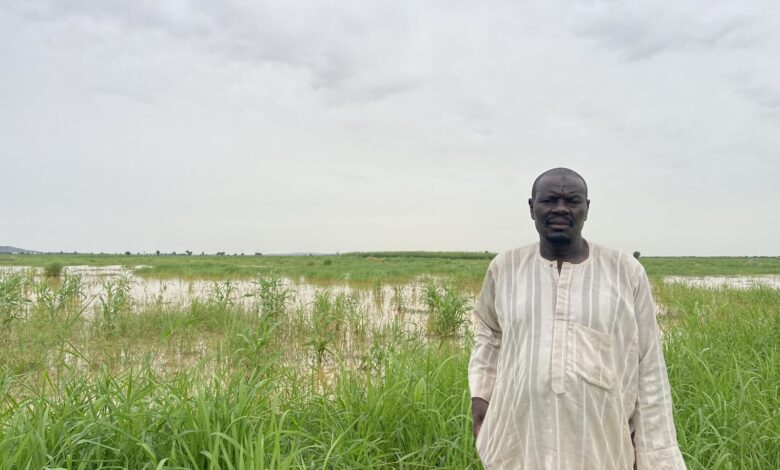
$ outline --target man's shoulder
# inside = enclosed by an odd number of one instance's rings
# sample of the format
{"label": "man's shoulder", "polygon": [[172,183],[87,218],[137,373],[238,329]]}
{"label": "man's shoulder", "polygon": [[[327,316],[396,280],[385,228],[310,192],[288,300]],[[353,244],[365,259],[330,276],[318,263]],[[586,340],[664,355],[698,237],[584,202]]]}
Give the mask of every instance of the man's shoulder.
{"label": "man's shoulder", "polygon": [[592,251],[592,255],[596,258],[611,265],[619,264],[624,271],[631,273],[639,271],[639,270],[644,271],[644,268],[638,260],[631,255],[623,251],[595,243],[589,242]]}
{"label": "man's shoulder", "polygon": [[537,242],[504,251],[498,254],[491,262],[491,266],[497,267],[504,266],[510,263],[521,263],[525,260],[532,259],[537,252],[538,254],[538,242]]}

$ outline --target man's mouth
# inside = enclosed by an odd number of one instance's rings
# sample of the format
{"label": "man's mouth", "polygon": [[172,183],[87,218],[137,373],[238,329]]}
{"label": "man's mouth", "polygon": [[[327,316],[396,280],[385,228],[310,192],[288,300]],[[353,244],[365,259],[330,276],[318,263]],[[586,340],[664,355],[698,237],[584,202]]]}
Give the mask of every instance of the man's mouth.
{"label": "man's mouth", "polygon": [[571,226],[571,222],[565,219],[552,219],[547,221],[547,225],[554,228],[557,227],[566,227]]}

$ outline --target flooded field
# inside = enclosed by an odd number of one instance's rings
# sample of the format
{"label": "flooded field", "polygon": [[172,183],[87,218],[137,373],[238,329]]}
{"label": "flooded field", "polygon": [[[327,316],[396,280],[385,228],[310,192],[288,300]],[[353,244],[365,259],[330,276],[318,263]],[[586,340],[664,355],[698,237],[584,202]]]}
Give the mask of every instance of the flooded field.
{"label": "flooded field", "polygon": [[[159,278],[135,275],[136,271],[149,267],[142,265],[132,266],[112,265],[98,266],[77,265],[63,267],[62,279],[46,281],[42,268],[19,266],[0,266],[0,275],[14,273],[23,276],[30,281],[24,294],[28,310],[39,301],[54,294],[42,286],[73,282],[79,303],[84,306],[83,315],[87,318],[93,318],[99,313],[108,295],[119,294],[126,296],[128,304],[133,311],[167,307],[188,308],[194,303],[206,303],[214,300],[247,310],[260,311],[262,276],[255,279],[238,279],[218,281],[210,279]],[[357,287],[347,282],[309,283],[303,278],[275,277],[274,282],[286,292],[285,302],[288,309],[300,311],[310,309],[320,296],[325,295],[334,298],[348,299],[354,309],[365,312],[367,320],[374,325],[389,325],[403,313],[406,328],[417,328],[424,322],[430,307],[426,300],[426,289],[433,285],[442,285],[444,281],[438,276],[418,276],[411,281],[403,283],[386,283],[376,282],[369,288],[364,283]],[[780,275],[737,276],[664,276],[661,281],[666,285],[679,284],[695,288],[716,289],[725,288],[750,289],[761,287],[780,289]],[[462,293],[470,306],[476,301],[476,292],[468,291]],[[659,315],[666,311],[659,305]]]}
{"label": "flooded field", "polygon": [[[436,276],[422,276],[402,284],[375,283],[371,286],[330,282],[326,285],[307,283],[303,277],[258,276],[254,279],[223,280],[152,278],[135,274],[142,266],[129,267],[118,265],[93,266],[77,265],[64,267],[56,276],[47,276],[44,269],[18,266],[0,267],[0,283],[5,321],[20,329],[15,342],[0,355],[22,369],[32,367],[52,371],[60,364],[72,369],[93,369],[97,366],[119,369],[144,361],[156,372],[166,374],[197,366],[213,371],[226,351],[256,354],[267,349],[273,331],[278,364],[304,371],[314,364],[322,381],[330,380],[340,363],[360,367],[380,342],[398,341],[409,335],[419,339],[461,335],[471,327],[470,307],[474,302],[474,293],[455,291]],[[60,324],[73,352],[48,353],[35,357],[33,361],[16,359],[13,347],[23,351],[40,324]]]}
{"label": "flooded field", "polygon": [[780,289],[780,275],[752,275],[750,276],[667,276],[663,278],[663,282],[667,284],[682,284],[690,287],[711,289],[724,288],[749,289],[760,288],[764,287],[767,288]]}
{"label": "flooded field", "polygon": [[[127,296],[135,309],[170,306],[188,307],[194,302],[205,302],[216,298],[231,305],[249,309],[255,308],[262,301],[260,292],[261,286],[259,279],[240,279],[219,281],[203,279],[160,279],[139,276],[133,273],[145,266],[126,267],[118,265],[101,266],[66,266],[62,274],[64,282],[68,282],[69,277],[77,280],[79,296],[85,305],[93,305],[84,311],[89,317],[109,291],[119,289]],[[319,295],[325,293],[333,297],[348,298],[359,309],[370,313],[370,320],[377,324],[387,324],[399,313],[418,315],[428,311],[424,293],[427,287],[433,284],[442,284],[442,280],[435,276],[420,276],[413,281],[400,284],[375,283],[369,288],[364,286],[356,287],[346,282],[322,284],[307,283],[304,278],[274,277],[275,281],[288,293],[286,301],[291,309],[300,309],[313,304]],[[43,281],[43,269],[18,266],[0,267],[0,273],[14,273],[26,275],[33,283]],[[26,296],[32,304],[39,300],[40,291],[30,287]],[[476,296],[470,292],[468,297],[472,305]]]}
{"label": "flooded field", "polygon": [[[382,259],[378,257],[262,258],[264,271],[250,271],[242,257],[137,259],[123,268],[123,256],[97,267],[83,256],[80,263],[42,262],[36,268],[7,263],[0,275],[0,468],[15,468],[20,455],[27,455],[28,468],[68,468],[76,460],[88,469],[94,461],[123,468],[203,468],[215,468],[212,457],[218,453],[222,462],[243,462],[245,468],[366,468],[368,461],[373,468],[478,468],[469,420],[470,395],[465,377],[472,339],[471,310],[487,261],[442,258]],[[776,423],[780,422],[778,384],[780,275],[754,272],[764,268],[748,258],[735,275],[711,275],[724,269],[693,259],[683,271],[677,259],[652,275],[674,403],[680,446],[690,468],[780,468]]]}

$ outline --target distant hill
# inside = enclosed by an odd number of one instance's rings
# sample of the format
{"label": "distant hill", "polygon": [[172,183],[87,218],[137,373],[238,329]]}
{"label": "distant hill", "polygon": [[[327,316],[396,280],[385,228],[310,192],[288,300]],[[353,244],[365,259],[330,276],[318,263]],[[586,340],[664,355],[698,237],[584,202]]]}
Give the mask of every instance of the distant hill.
{"label": "distant hill", "polygon": [[0,246],[0,254],[34,254],[39,252],[9,246]]}

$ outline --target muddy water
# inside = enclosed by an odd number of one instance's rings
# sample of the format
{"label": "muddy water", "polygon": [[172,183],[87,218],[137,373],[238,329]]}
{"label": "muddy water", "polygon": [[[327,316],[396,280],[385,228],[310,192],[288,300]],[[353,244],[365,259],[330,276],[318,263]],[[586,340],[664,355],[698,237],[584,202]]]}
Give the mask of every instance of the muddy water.
{"label": "muddy water", "polygon": [[[139,277],[132,272],[137,268],[118,266],[65,266],[60,281],[42,282],[43,269],[24,267],[0,267],[0,276],[9,273],[20,273],[30,282],[24,296],[31,301],[26,307],[31,310],[37,301],[35,285],[56,290],[67,281],[67,276],[79,275],[82,303],[87,308],[80,314],[87,319],[99,318],[101,314],[101,299],[105,300],[109,286],[124,285],[132,303],[132,310],[138,312],[148,308],[186,308],[194,302],[214,301],[227,293],[230,304],[259,311],[259,285],[256,279],[228,280],[219,281],[200,279],[160,279]],[[281,278],[281,285],[291,293],[286,305],[289,312],[301,312],[305,316],[312,315],[314,302],[323,291],[329,291],[331,302],[339,295],[344,295],[359,317],[358,322],[365,322],[366,331],[378,331],[387,326],[393,328],[397,325],[406,333],[425,332],[429,312],[425,303],[425,286],[432,279],[428,276],[402,285],[377,285],[370,288],[360,288],[344,283],[324,287],[308,283],[303,279]],[[209,352],[216,350],[223,338],[203,336],[195,338],[185,337],[181,342],[156,346],[152,367],[158,372],[173,371],[194,365],[209,357]],[[105,348],[99,343],[93,343],[89,349],[98,352],[99,358],[93,361],[113,367],[127,361],[138,361],[147,350],[133,345],[120,355],[114,354],[115,344]],[[353,343],[365,343],[366,338],[350,331],[340,341],[339,348],[349,352],[343,357],[347,362],[357,364],[361,358],[351,353]],[[299,362],[305,369],[311,360],[306,349],[295,352],[305,356],[286,355],[285,362]],[[86,361],[78,355],[66,357],[66,363],[75,368],[87,367]],[[323,371],[336,370],[335,357],[328,356],[323,364]],[[104,349],[108,351],[104,357],[100,352]],[[475,300],[472,295],[470,302],[472,306]],[[101,340],[93,337],[92,342]]]}
{"label": "muddy water", "polygon": [[[127,267],[115,265],[111,266],[68,266],[63,269],[66,274],[80,276],[85,300],[95,300],[106,291],[107,283],[122,281],[126,282],[133,302],[139,308],[150,305],[188,306],[194,301],[204,301],[226,289],[228,281],[219,281],[200,279],[159,279],[136,276],[132,273],[143,266]],[[363,310],[390,315],[400,310],[413,313],[425,313],[424,293],[425,285],[431,277],[417,279],[404,285],[378,285],[373,288],[358,288],[345,283],[324,287],[308,283],[303,279],[281,278],[282,284],[292,292],[290,307],[312,304],[319,292],[327,290],[334,296],[341,294],[357,298]],[[682,284],[697,288],[728,288],[749,289],[759,287],[780,288],[780,275],[756,275],[752,276],[667,276],[662,279],[665,284]],[[258,301],[257,293],[260,287],[255,279],[229,280],[230,302],[249,307]],[[0,267],[0,273],[29,272],[40,275],[43,269],[20,266]],[[470,300],[472,305],[476,299],[472,293]],[[35,294],[31,293],[31,300],[35,301]]]}
{"label": "muddy water", "polygon": [[689,276],[667,276],[662,279],[665,284],[683,284],[691,287],[712,289],[721,288],[751,289],[762,287],[780,289],[780,275],[756,275],[754,276],[705,276],[701,277]]}
{"label": "muddy water", "polygon": [[[66,274],[80,276],[85,302],[97,303],[100,296],[105,294],[108,283],[125,282],[134,305],[139,309],[151,305],[179,306],[186,307],[194,301],[204,301],[228,289],[231,303],[251,307],[259,301],[258,292],[259,286],[256,280],[246,279],[226,281],[198,279],[159,279],[136,276],[132,273],[143,266],[127,267],[114,265],[110,266],[68,266],[63,269]],[[403,285],[377,285],[372,288],[357,288],[346,283],[331,285],[327,288],[309,283],[302,279],[281,278],[283,286],[291,291],[289,307],[293,308],[309,306],[320,292],[327,290],[334,296],[341,294],[357,299],[359,309],[371,313],[371,318],[380,323],[391,321],[399,311],[414,314],[421,314],[427,311],[424,301],[424,288],[431,278],[420,278]],[[665,284],[681,284],[698,288],[731,288],[748,289],[758,287],[780,288],[780,275],[758,275],[754,276],[667,276],[662,279]],[[0,273],[29,272],[40,275],[43,269],[16,266],[0,267]],[[469,298],[473,306],[476,299],[473,293]],[[31,301],[35,301],[35,292],[30,292]]]}
{"label": "muddy water", "polygon": [[[201,279],[166,279],[146,278],[135,275],[133,271],[143,266],[137,266],[130,268],[118,265],[105,266],[66,266],[63,271],[66,275],[79,275],[85,302],[97,308],[101,296],[105,296],[109,284],[124,283],[136,309],[152,306],[173,306],[186,307],[196,301],[205,301],[227,293],[231,304],[252,308],[260,301],[258,280],[248,279],[218,281]],[[341,294],[357,300],[356,308],[369,314],[372,323],[377,326],[391,323],[400,312],[412,315],[409,319],[416,323],[415,316],[423,316],[427,311],[424,299],[425,284],[432,279],[427,276],[402,285],[379,284],[371,288],[358,288],[345,283],[324,287],[308,283],[303,279],[281,278],[282,286],[291,292],[287,308],[309,308],[320,292],[329,291],[332,299]],[[31,273],[36,277],[42,274],[41,268],[11,266],[0,268],[0,273]],[[31,302],[36,302],[35,292],[29,292]],[[88,317],[92,312],[88,309],[84,312]],[[470,300],[472,306],[475,299],[473,295]]]}

